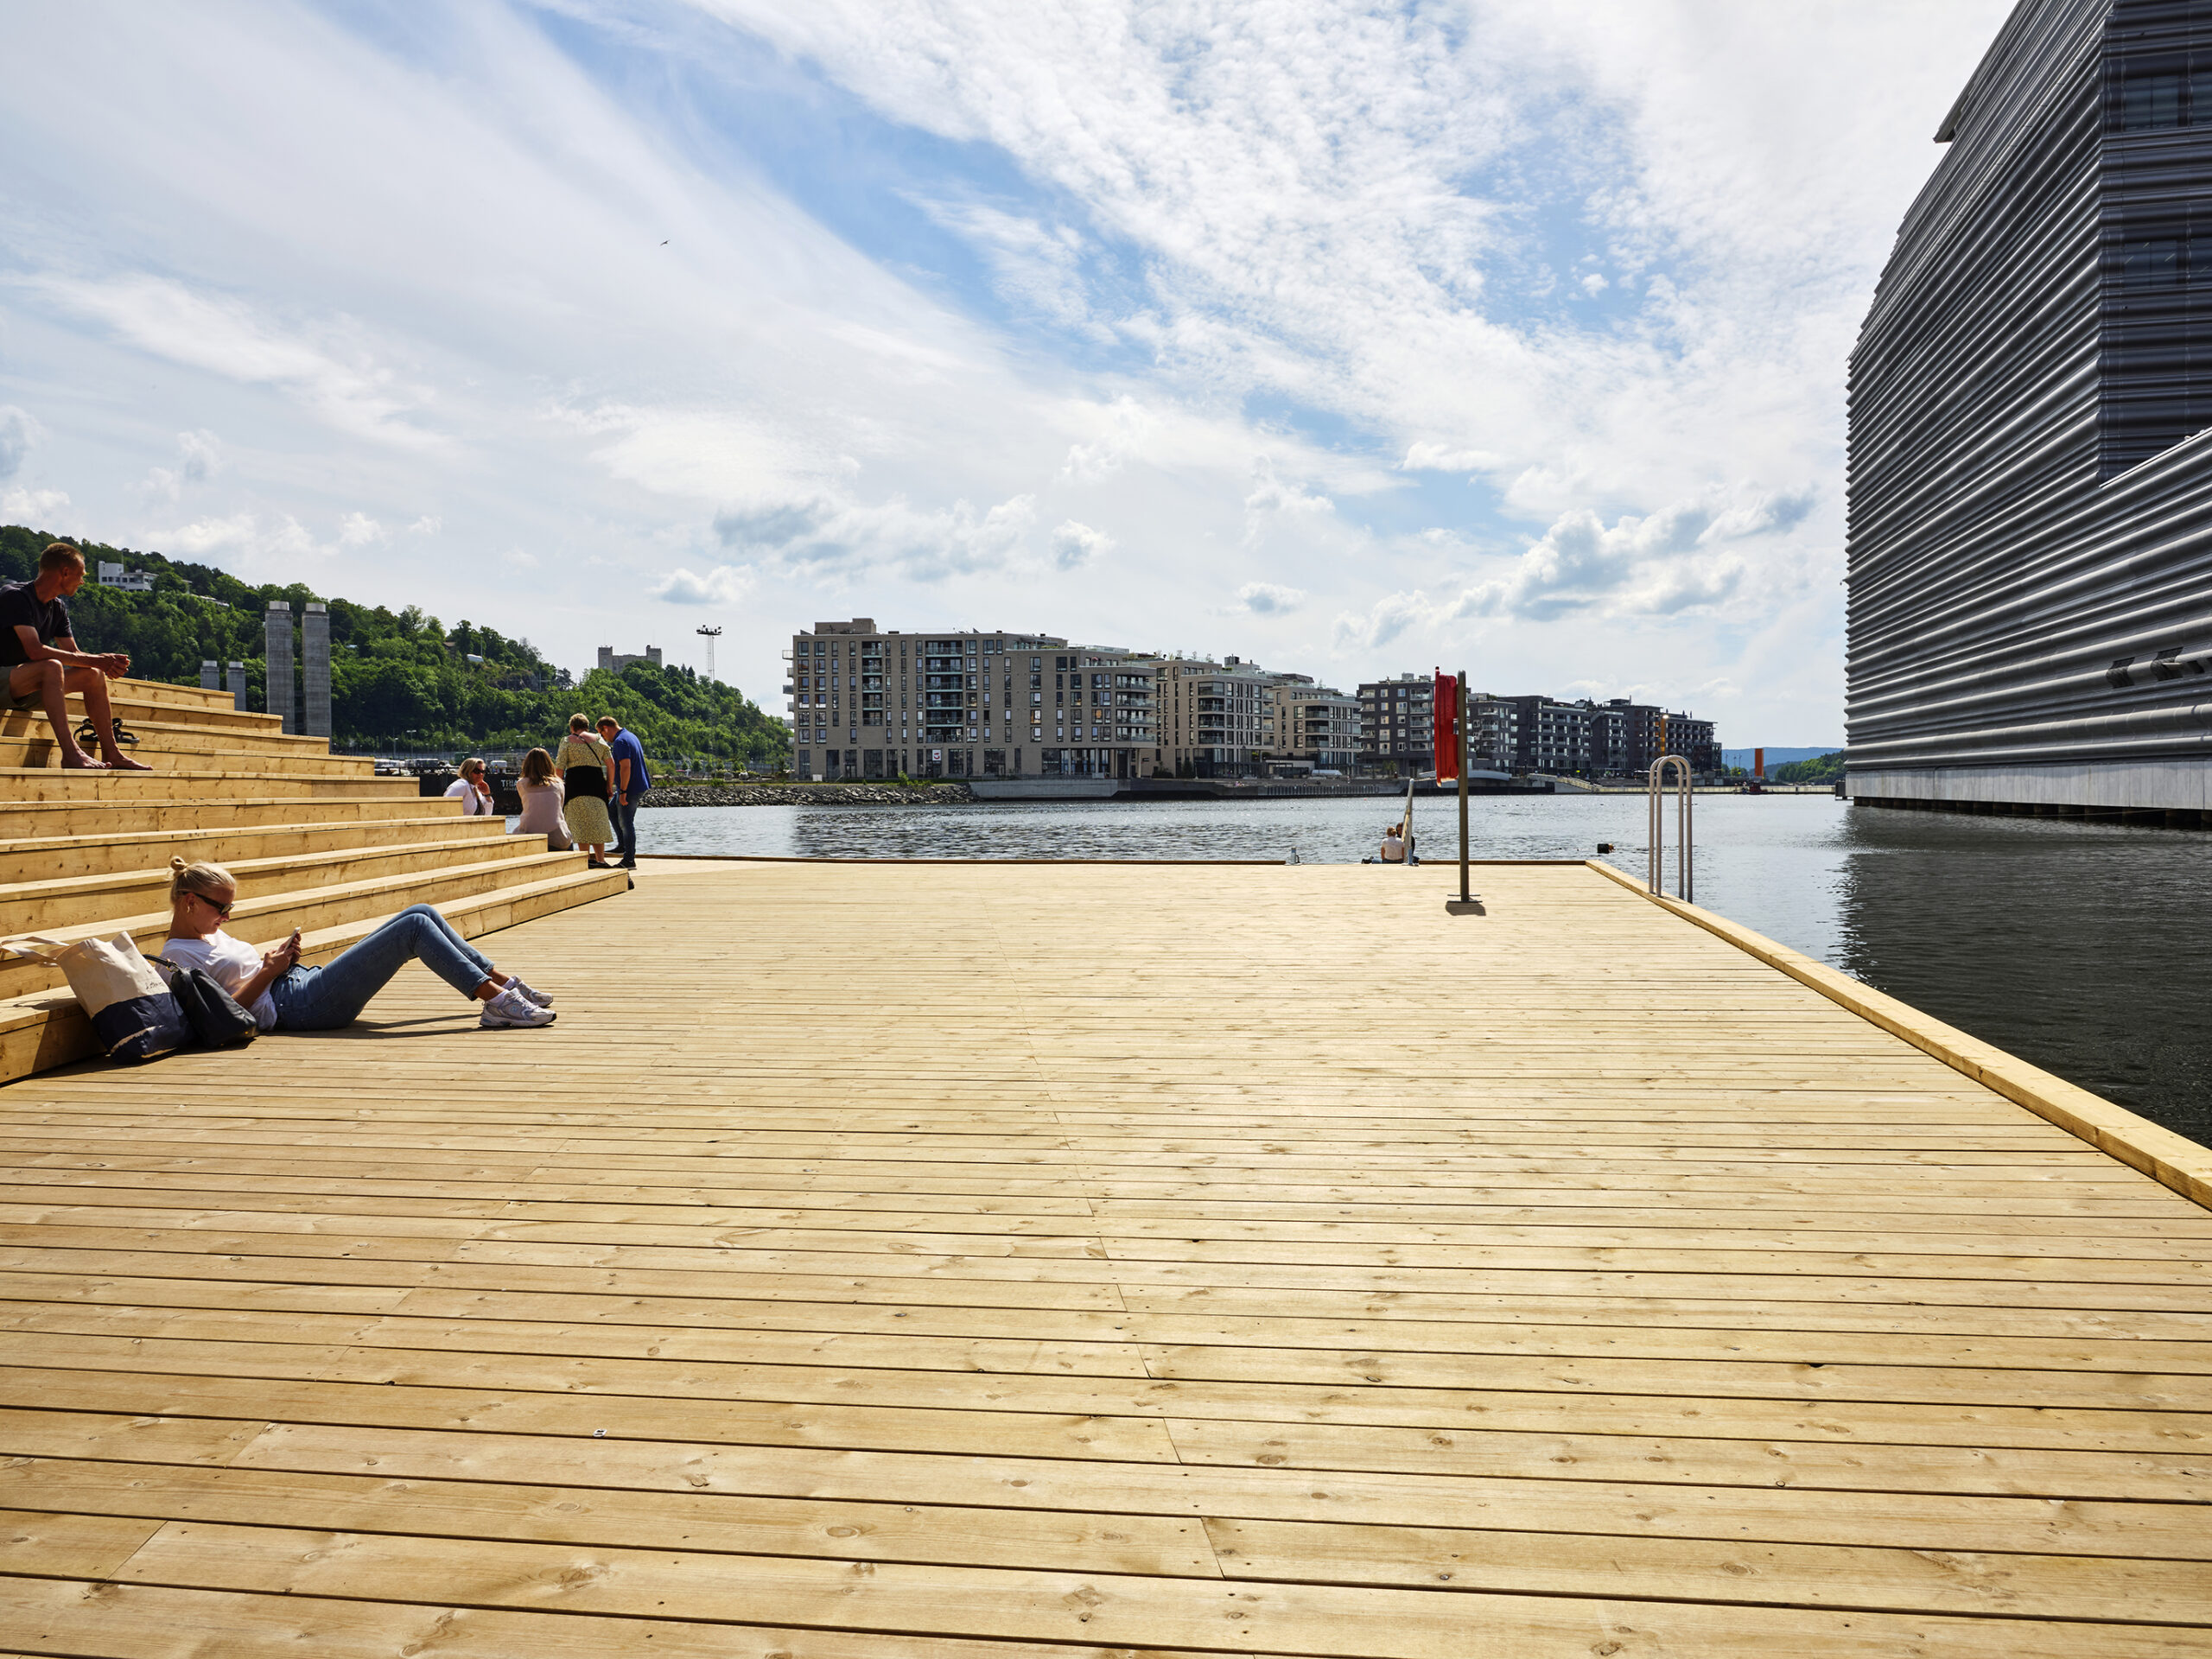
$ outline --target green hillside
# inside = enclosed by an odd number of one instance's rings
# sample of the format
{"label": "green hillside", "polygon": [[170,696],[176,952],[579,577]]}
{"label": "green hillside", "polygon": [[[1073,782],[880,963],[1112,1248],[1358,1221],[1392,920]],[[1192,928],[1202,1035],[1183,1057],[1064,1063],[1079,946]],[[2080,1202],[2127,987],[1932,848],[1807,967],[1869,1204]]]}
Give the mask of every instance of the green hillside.
{"label": "green hillside", "polygon": [[1815,758],[1770,767],[1767,774],[1770,781],[1783,784],[1835,783],[1844,776],[1844,754],[1839,751]]}
{"label": "green hillside", "polygon": [[[520,748],[553,743],[573,713],[612,714],[639,734],[650,755],[691,755],[781,764],[788,758],[788,729],[732,687],[703,680],[689,668],[632,664],[619,675],[595,670],[577,682],[546,661],[528,640],[463,620],[450,628],[412,605],[397,613],[316,593],[304,585],[254,587],[213,567],[79,540],[89,567],[105,558],[151,574],[152,594],[124,594],[89,581],[69,603],[79,644],[87,650],[127,652],[136,677],[197,685],[202,659],[245,662],[251,706],[264,708],[264,615],[269,601],[324,601],[331,617],[334,744],[340,747],[410,751]],[[28,579],[52,534],[0,525],[0,582]]]}

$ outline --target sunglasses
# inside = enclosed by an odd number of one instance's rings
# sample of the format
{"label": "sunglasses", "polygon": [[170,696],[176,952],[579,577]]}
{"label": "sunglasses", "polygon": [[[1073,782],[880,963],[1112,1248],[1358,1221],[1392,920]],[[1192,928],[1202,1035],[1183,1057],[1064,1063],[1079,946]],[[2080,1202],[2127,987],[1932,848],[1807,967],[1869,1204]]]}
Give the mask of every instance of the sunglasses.
{"label": "sunglasses", "polygon": [[195,892],[191,895],[208,907],[219,918],[228,918],[232,910],[236,899],[218,905],[205,895]]}

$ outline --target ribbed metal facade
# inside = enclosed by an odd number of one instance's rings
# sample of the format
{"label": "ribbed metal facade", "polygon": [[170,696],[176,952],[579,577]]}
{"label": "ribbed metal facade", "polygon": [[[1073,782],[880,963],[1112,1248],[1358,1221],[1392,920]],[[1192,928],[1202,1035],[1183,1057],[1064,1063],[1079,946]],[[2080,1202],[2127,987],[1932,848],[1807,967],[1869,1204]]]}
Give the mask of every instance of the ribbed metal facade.
{"label": "ribbed metal facade", "polygon": [[1848,503],[1849,671],[1847,788],[1859,799],[2203,810],[2212,800],[2212,4],[2190,0],[2022,0],[1938,134],[1950,148],[1905,219],[1851,363]]}

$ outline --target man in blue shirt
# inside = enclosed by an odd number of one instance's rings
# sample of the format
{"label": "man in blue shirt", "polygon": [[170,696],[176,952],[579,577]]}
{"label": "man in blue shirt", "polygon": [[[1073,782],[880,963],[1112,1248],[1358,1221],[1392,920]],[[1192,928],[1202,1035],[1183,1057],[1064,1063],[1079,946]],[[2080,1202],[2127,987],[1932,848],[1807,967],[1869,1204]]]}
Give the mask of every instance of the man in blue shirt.
{"label": "man in blue shirt", "polygon": [[639,804],[652,784],[639,740],[612,716],[604,716],[598,722],[601,735],[612,749],[614,775],[610,779],[619,834],[619,867],[634,870],[636,864],[635,817]]}

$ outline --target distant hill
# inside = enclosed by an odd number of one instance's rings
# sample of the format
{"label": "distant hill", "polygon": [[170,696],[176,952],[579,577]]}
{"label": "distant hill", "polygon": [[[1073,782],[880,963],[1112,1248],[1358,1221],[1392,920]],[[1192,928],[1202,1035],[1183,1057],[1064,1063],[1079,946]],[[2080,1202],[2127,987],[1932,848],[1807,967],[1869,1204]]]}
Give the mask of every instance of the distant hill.
{"label": "distant hill", "polygon": [[[1780,765],[1817,759],[1841,749],[1840,743],[1824,747],[1769,747],[1765,748],[1765,763],[1770,769]],[[1749,747],[1723,749],[1723,767],[1741,767],[1748,771],[1753,764],[1754,750]]]}
{"label": "distant hill", "polygon": [[[788,729],[732,687],[703,679],[690,668],[632,664],[618,674],[594,669],[579,681],[547,662],[529,641],[464,620],[449,629],[414,605],[397,613],[319,594],[302,585],[253,587],[215,568],[69,537],[94,569],[104,559],[151,575],[153,591],[137,594],[88,582],[69,602],[76,638],[86,650],[128,652],[135,676],[196,686],[202,659],[245,662],[251,706],[263,709],[265,607],[270,600],[327,601],[331,619],[334,745],[343,747],[403,752],[553,747],[572,714],[613,715],[639,735],[650,756],[698,756],[780,764],[788,759]],[[52,534],[0,525],[0,582],[29,579]]]}

